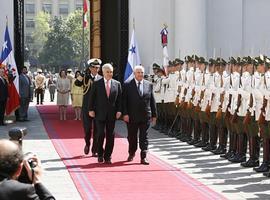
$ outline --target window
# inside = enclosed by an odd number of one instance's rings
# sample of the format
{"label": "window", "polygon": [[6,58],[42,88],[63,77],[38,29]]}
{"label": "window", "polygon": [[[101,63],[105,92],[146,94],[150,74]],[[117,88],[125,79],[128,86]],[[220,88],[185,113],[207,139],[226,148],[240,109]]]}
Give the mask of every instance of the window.
{"label": "window", "polygon": [[27,44],[32,43],[33,43],[33,38],[31,36],[27,35],[25,37],[25,41]]}
{"label": "window", "polygon": [[69,12],[69,5],[67,4],[59,4],[59,14],[68,14]]}
{"label": "window", "polygon": [[82,10],[83,8],[83,4],[80,3],[76,3],[75,8],[77,10]]}
{"label": "window", "polygon": [[33,19],[30,19],[26,20],[26,28],[35,28],[35,21]]}
{"label": "window", "polygon": [[42,7],[43,12],[45,12],[51,14],[52,14],[52,4],[44,3]]}
{"label": "window", "polygon": [[35,4],[25,4],[25,12],[28,14],[35,14]]}

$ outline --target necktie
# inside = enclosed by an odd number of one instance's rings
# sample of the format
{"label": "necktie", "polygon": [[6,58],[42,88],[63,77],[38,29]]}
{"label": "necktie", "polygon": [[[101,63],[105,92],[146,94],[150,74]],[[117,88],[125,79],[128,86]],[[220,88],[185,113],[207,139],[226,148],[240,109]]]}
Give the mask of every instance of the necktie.
{"label": "necktie", "polygon": [[141,82],[138,82],[138,89],[137,87],[139,95],[142,96],[142,93],[140,88]]}
{"label": "necktie", "polygon": [[106,92],[108,99],[110,95],[110,87],[108,79],[106,82]]}

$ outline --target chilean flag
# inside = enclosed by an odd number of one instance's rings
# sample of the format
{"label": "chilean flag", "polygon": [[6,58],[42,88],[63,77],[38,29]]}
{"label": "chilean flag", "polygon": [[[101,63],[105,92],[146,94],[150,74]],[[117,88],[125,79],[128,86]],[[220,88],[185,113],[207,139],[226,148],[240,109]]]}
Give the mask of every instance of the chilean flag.
{"label": "chilean flag", "polygon": [[83,27],[85,28],[86,27],[88,22],[87,21],[87,15],[88,9],[87,0],[84,0],[83,5]]}
{"label": "chilean flag", "polygon": [[20,106],[19,87],[19,76],[18,72],[13,53],[12,48],[11,40],[9,35],[8,26],[6,26],[6,28],[4,38],[4,43],[2,47],[1,58],[0,63],[5,66],[6,70],[6,75],[11,74],[13,75],[13,79],[9,81],[8,88],[9,97],[7,101],[6,110],[6,115],[10,114],[14,111]]}

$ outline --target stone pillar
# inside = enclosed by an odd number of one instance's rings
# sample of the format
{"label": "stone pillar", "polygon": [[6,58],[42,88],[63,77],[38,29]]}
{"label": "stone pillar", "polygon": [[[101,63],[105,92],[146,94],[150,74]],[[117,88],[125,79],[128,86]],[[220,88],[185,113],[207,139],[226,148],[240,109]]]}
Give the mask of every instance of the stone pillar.
{"label": "stone pillar", "polygon": [[100,39],[101,33],[101,29],[100,25],[101,21],[101,0],[90,0],[90,15],[91,13],[90,22],[90,57],[93,58],[100,58],[101,56],[101,37]]}
{"label": "stone pillar", "polygon": [[174,33],[175,39],[175,57],[179,57],[180,53],[182,59],[187,55],[196,54],[202,56],[206,56],[206,47],[207,41],[206,28],[207,30],[206,23],[206,0],[175,0],[175,35]]}

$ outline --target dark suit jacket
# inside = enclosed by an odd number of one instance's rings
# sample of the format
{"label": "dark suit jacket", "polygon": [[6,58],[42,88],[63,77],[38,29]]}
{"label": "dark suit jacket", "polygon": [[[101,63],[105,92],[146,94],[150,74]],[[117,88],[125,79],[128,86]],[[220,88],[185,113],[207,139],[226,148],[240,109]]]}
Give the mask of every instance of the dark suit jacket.
{"label": "dark suit jacket", "polygon": [[5,83],[5,85],[1,79],[0,81],[0,101],[6,101],[8,97],[8,84],[6,80],[4,78]]}
{"label": "dark suit jacket", "polygon": [[30,100],[30,89],[31,81],[27,75],[26,76],[22,74],[20,74],[19,79],[19,87],[20,97],[23,98],[29,98]]}
{"label": "dark suit jacket", "polygon": [[139,94],[135,80],[136,79],[132,79],[131,81],[125,84],[124,83],[123,92],[123,115],[129,115],[129,121],[132,122],[147,122],[152,117],[156,117],[156,105],[153,93],[153,86],[149,81],[145,80],[143,80],[143,94],[141,97]]}
{"label": "dark suit jacket", "polygon": [[15,180],[5,179],[1,181],[0,182],[0,199],[3,200],[55,200],[55,199],[47,189],[40,183],[34,185],[21,183]]}
{"label": "dark suit jacket", "polygon": [[113,121],[116,119],[116,112],[121,112],[121,103],[122,91],[120,82],[117,81],[113,79],[111,81],[110,94],[109,99],[107,96],[105,87],[104,78],[94,82],[91,89],[89,105],[89,111],[95,111],[95,118],[98,120],[102,120],[102,121],[106,120]]}

